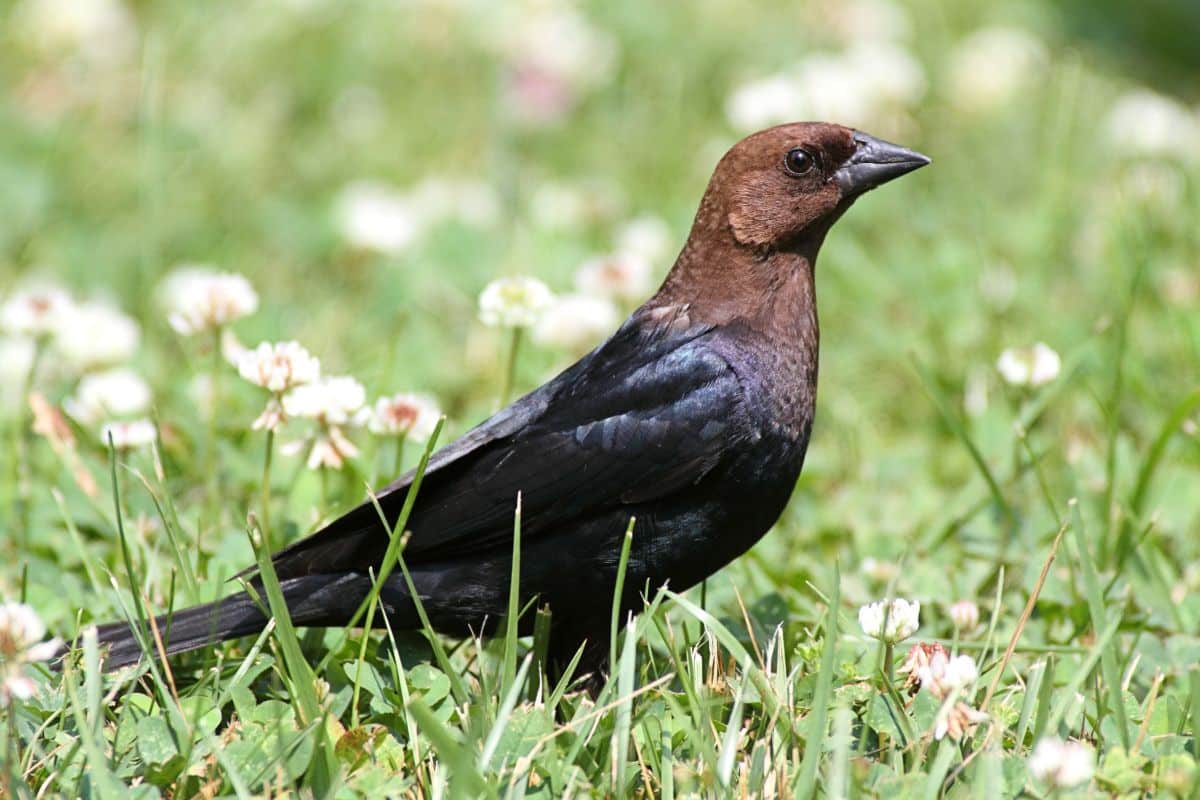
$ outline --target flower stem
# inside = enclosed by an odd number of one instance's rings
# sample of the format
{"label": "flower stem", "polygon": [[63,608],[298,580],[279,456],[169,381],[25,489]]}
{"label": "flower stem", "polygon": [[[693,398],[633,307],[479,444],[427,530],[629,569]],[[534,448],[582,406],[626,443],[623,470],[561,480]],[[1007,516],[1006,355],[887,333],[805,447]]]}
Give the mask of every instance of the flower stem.
{"label": "flower stem", "polygon": [[270,523],[271,473],[275,429],[268,426],[266,430],[266,439],[262,478],[260,518],[261,530],[269,553],[275,550]]}
{"label": "flower stem", "polygon": [[506,406],[509,402],[515,382],[516,367],[522,336],[523,328],[514,326],[511,330],[511,336],[507,362],[500,397],[500,407]]}
{"label": "flower stem", "polygon": [[892,684],[894,680],[894,643],[890,642],[885,642],[884,663],[884,669],[886,680],[888,685]]}
{"label": "flower stem", "polygon": [[46,344],[46,336],[38,336],[34,341],[34,348],[29,368],[24,378],[18,400],[17,426],[15,438],[16,456],[13,461],[15,484],[14,517],[18,549],[23,551],[27,542],[29,499],[32,492],[32,470],[30,462],[30,454],[33,442],[29,398]]}
{"label": "flower stem", "polygon": [[396,438],[396,444],[394,465],[394,469],[392,477],[394,479],[398,477],[402,474],[404,457],[404,445],[406,437],[401,436]]}
{"label": "flower stem", "polygon": [[206,423],[206,443],[205,450],[207,485],[207,514],[210,524],[215,524],[219,494],[219,486],[216,451],[217,447],[217,437],[216,422],[220,401],[219,379],[222,361],[221,350],[222,331],[219,326],[212,329],[212,358],[210,364],[209,407]]}

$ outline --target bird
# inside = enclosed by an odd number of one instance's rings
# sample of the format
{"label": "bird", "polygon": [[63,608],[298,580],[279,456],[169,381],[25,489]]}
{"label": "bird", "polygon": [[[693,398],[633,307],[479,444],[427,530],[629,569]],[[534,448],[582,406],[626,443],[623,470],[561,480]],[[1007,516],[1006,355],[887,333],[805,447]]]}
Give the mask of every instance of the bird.
{"label": "bird", "polygon": [[[818,253],[831,227],[863,193],[930,163],[927,156],[849,127],[822,121],[773,126],[740,140],[719,160],[699,204],[688,238],[660,288],[603,343],[548,381],[431,455],[407,520],[402,557],[409,577],[394,569],[379,588],[378,601],[392,630],[422,628],[418,602],[437,633],[460,637],[494,634],[503,623],[509,603],[516,508],[520,502],[519,607],[548,606],[550,614],[548,661],[559,670],[576,658],[576,676],[602,676],[607,668],[614,605],[623,617],[642,609],[646,590],[685,591],[719,570],[754,545],[780,518],[802,470],[814,420],[820,346],[814,274]],[[369,593],[416,475],[409,471],[354,509],[271,556],[290,618],[297,627],[347,626]],[[155,619],[166,656],[263,631],[270,617],[253,594],[246,591]],[[114,622],[97,627],[108,670],[135,663],[144,656],[136,623]],[[629,520],[633,520],[621,596],[614,597]],[[520,634],[533,631],[529,612],[517,621]]]}

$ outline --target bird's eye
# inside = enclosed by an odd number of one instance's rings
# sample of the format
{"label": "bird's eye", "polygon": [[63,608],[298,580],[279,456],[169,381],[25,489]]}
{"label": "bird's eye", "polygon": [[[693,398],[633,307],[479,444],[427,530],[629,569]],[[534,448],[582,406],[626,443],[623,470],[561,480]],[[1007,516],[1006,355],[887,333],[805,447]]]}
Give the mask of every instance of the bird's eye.
{"label": "bird's eye", "polygon": [[796,148],[789,151],[785,157],[785,167],[789,173],[796,176],[800,176],[809,172],[815,164],[815,159],[809,152],[801,148]]}

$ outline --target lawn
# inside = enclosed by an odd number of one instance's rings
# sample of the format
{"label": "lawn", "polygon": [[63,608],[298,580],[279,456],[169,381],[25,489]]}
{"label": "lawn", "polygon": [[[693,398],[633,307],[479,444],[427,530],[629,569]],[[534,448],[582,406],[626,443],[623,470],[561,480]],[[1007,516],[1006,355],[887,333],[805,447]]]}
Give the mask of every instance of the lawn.
{"label": "lawn", "polygon": [[[1082,36],[1073,4],[919,0],[652,3],[585,0],[189,3],[182,0],[18,0],[0,7],[0,434],[0,624],[0,796],[625,797],[1195,797],[1200,772],[1200,97],[1178,93],[1177,74],[1156,60]],[[645,614],[622,621],[611,674],[597,697],[544,677],[538,637],[459,642],[419,632],[294,629],[281,617],[264,634],[106,674],[90,625],[214,600],[263,549],[299,539],[419,461],[440,410],[443,444],[574,361],[650,293],[670,267],[716,161],[742,134],[792,118],[841,121],[929,154],[934,164],[861,199],[828,236],[817,272],[823,342],[817,420],[805,468],[784,517],[752,551],[690,592],[651,594]],[[274,395],[237,366],[259,342],[298,341],[337,382],[320,398],[284,400],[288,421],[270,434],[255,422]],[[556,296],[518,335],[479,298],[492,280],[536,277]],[[48,633],[80,646],[51,671],[32,612]],[[206,315],[194,303],[215,273],[229,303]],[[859,608],[892,599],[921,603],[891,605],[887,624]]]}

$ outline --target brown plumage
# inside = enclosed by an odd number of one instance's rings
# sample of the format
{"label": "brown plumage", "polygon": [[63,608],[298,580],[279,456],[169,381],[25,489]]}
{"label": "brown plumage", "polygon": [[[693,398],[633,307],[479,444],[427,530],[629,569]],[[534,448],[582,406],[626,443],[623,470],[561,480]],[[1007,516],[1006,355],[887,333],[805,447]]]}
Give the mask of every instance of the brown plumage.
{"label": "brown plumage", "polygon": [[[412,534],[403,556],[434,627],[446,633],[490,632],[505,613],[509,588],[513,514],[518,491],[523,496],[520,601],[548,603],[552,613],[552,656],[561,666],[585,643],[582,671],[600,674],[607,654],[611,600],[622,539],[630,516],[637,520],[621,607],[631,612],[640,607],[642,591],[667,584],[682,591],[711,574],[754,544],[780,516],[801,470],[814,417],[819,338],[814,277],[816,254],[832,225],[864,191],[928,163],[926,157],[838,125],[799,122],[762,131],[739,142],[718,164],[681,253],[662,287],[606,341],[572,367],[434,454],[408,524]],[[296,625],[344,625],[365,597],[389,540],[373,506],[365,504],[273,556]],[[267,620],[245,594],[180,612],[157,626],[169,632],[168,653],[260,631]],[[414,628],[420,623],[404,579],[394,572],[380,596],[393,628]],[[109,666],[132,662],[142,654],[134,632],[120,623],[103,627],[100,638],[110,644]],[[389,522],[397,518],[413,476],[405,475],[380,492],[380,504]]]}

